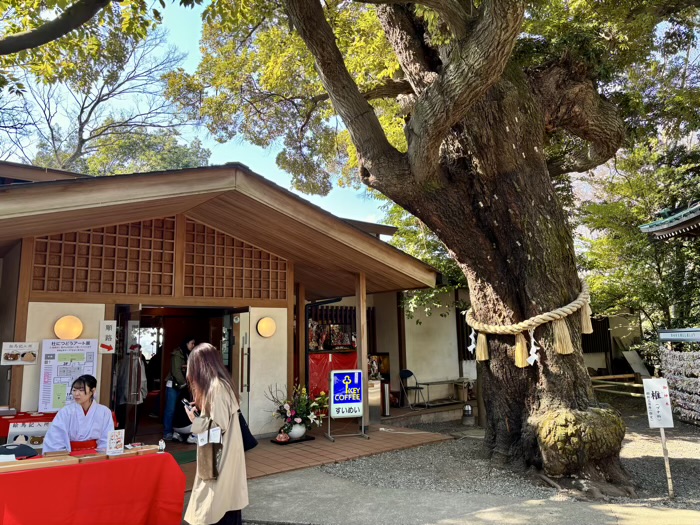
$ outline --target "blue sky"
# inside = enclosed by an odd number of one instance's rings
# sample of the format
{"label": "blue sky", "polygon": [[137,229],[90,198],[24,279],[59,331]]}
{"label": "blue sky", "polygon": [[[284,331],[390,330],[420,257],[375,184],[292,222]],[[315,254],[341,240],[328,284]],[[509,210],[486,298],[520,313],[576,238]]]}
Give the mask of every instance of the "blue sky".
{"label": "blue sky", "polygon": [[[234,140],[224,144],[220,144],[207,135],[206,130],[202,130],[197,135],[212,153],[210,161],[213,164],[222,164],[228,162],[240,162],[284,188],[289,189],[291,177],[275,165],[276,150],[266,150],[239,140]],[[175,3],[169,3],[163,11],[163,25],[169,32],[169,41],[188,56],[183,67],[189,72],[194,72],[199,62],[199,42],[201,34],[201,7],[194,9],[185,8]],[[382,212],[378,210],[377,202],[365,196],[365,192],[348,189],[334,188],[327,197],[305,195],[295,191],[300,196],[318,206],[340,217],[370,222],[381,222]]]}

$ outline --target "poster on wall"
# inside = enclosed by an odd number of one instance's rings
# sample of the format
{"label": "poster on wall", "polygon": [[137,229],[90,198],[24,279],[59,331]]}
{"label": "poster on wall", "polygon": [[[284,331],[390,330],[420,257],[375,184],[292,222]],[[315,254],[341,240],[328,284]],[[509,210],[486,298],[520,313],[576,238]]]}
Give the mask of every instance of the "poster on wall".
{"label": "poster on wall", "polygon": [[2,347],[0,365],[32,365],[36,364],[38,358],[39,342],[3,342]]}
{"label": "poster on wall", "polygon": [[43,340],[42,347],[39,406],[39,412],[56,412],[73,400],[71,392],[71,385],[76,378],[84,374],[97,375],[97,339],[79,339],[77,340]]}

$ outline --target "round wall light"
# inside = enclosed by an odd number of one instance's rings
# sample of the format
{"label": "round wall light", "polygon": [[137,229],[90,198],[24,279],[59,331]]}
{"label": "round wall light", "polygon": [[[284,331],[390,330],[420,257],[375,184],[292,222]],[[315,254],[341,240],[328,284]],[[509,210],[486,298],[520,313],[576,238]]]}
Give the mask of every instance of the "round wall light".
{"label": "round wall light", "polygon": [[83,324],[81,320],[75,316],[67,315],[58,319],[54,325],[54,333],[59,339],[66,340],[71,340],[76,339],[83,333]]}
{"label": "round wall light", "polygon": [[271,336],[275,334],[276,328],[276,324],[274,320],[270,317],[263,317],[257,322],[256,329],[259,335],[266,338]]}

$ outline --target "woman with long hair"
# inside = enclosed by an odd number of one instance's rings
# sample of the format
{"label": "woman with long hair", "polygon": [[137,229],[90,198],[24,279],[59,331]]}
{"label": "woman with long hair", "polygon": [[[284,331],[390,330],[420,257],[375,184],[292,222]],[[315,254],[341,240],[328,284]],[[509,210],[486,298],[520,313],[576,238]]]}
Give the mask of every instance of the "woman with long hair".
{"label": "woman with long hair", "polygon": [[203,480],[199,475],[200,449],[198,445],[198,470],[185,516],[185,520],[191,525],[240,525],[242,521],[241,510],[248,505],[248,495],[245,460],[240,424],[238,414],[239,404],[230,375],[224,365],[221,353],[213,346],[207,343],[202,343],[195,347],[188,358],[187,378],[194,400],[191,405],[186,406],[187,412],[192,424],[192,432],[196,434],[205,433],[209,427],[220,427],[222,435],[221,441],[223,445],[218,467],[219,476],[213,480]]}

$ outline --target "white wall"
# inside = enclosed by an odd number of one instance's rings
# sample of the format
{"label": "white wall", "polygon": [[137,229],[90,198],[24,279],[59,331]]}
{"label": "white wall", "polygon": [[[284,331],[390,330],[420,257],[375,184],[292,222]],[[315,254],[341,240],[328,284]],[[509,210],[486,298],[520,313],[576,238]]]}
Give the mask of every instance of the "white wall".
{"label": "white wall", "polygon": [[[17,243],[0,261],[0,349],[1,343],[14,341],[14,335],[18,286],[20,263],[21,243]],[[7,405],[9,401],[10,382],[8,376],[11,366],[1,366],[0,371],[0,405]]]}
{"label": "white wall", "polygon": [[[278,388],[286,392],[287,380],[287,308],[250,308],[250,342],[251,352],[250,373],[251,389],[248,400],[249,414],[248,423],[252,433],[259,434],[276,433],[282,425],[281,420],[273,418],[272,413],[274,406],[265,396],[269,387]],[[272,317],[276,324],[276,331],[274,335],[268,338],[260,337],[255,328],[257,322],[264,317]]]}
{"label": "white wall", "polygon": [[[99,335],[99,322],[105,319],[105,306],[101,304],[42,303],[38,302],[30,302],[28,310],[27,331],[26,340],[40,342],[45,339],[56,339],[53,329],[56,320],[65,315],[73,315],[77,317],[83,322],[84,330],[80,337],[84,339],[97,339]],[[36,411],[38,407],[41,363],[40,358],[35,365],[25,366],[23,375],[21,411]],[[98,355],[97,370],[98,392],[101,386],[101,373],[102,355]]]}
{"label": "white wall", "polygon": [[378,353],[389,353],[390,362],[391,390],[398,391],[400,387],[399,382],[399,356],[398,323],[398,309],[396,293],[384,293],[371,296],[374,304],[376,325],[376,349]]}
{"label": "white wall", "polygon": [[599,352],[597,353],[587,353],[583,354],[584,362],[585,366],[598,370],[596,369],[602,368],[606,370],[607,366],[604,352]]}
{"label": "white wall", "polygon": [[[419,381],[429,381],[449,379],[455,379],[459,377],[459,363],[458,359],[455,311],[453,307],[445,318],[436,313],[428,316],[421,312],[416,312],[413,319],[406,318],[405,322],[406,340],[406,367],[413,372]],[[447,386],[435,386],[430,388],[430,399],[436,399],[446,397],[451,387]],[[453,301],[452,294],[443,294],[442,303],[447,304]],[[417,324],[415,320],[419,320],[422,324]]]}

